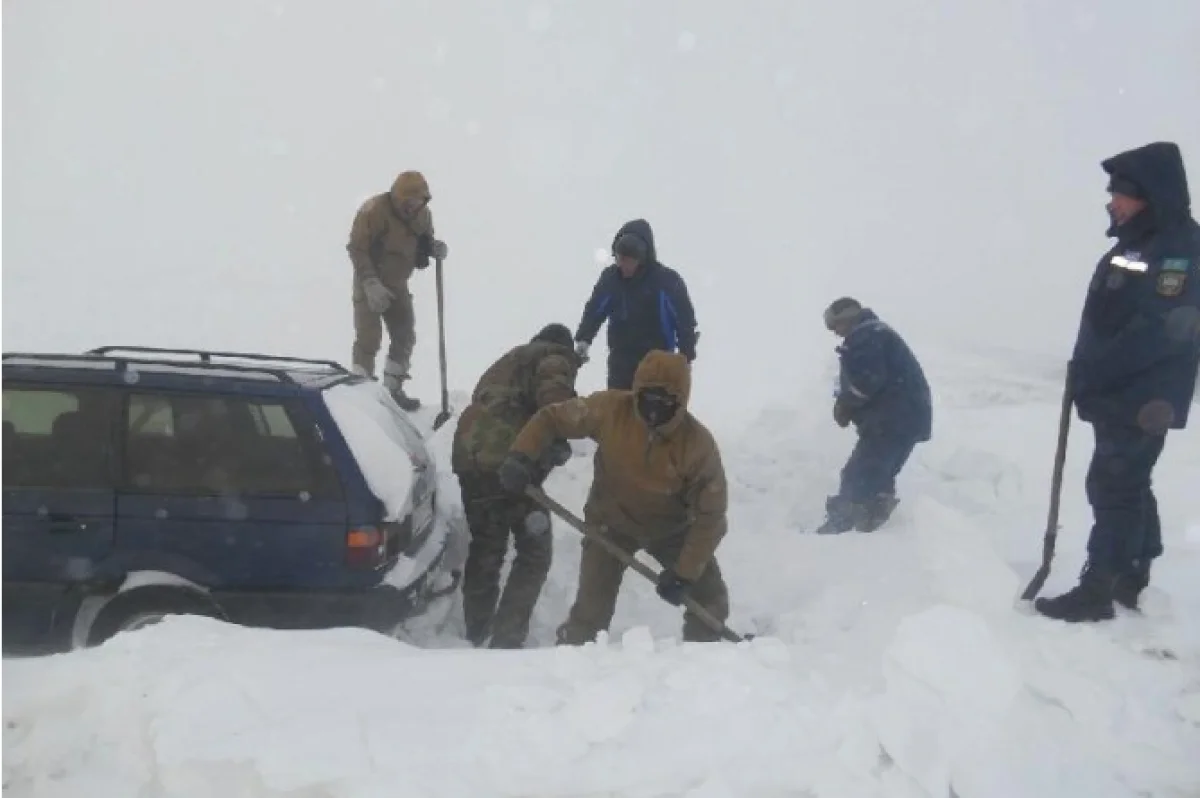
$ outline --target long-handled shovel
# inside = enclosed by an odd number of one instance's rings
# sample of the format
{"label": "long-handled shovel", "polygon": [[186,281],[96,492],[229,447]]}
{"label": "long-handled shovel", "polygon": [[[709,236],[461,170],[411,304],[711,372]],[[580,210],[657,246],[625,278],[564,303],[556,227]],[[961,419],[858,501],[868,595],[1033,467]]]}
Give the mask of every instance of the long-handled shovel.
{"label": "long-handled shovel", "polygon": [[[562,505],[550,497],[540,487],[530,486],[525,489],[527,494],[546,509],[556,515],[589,539],[600,545],[615,558],[654,584],[658,583],[658,576],[653,570],[577,517]],[[743,642],[753,639],[753,635],[742,636],[732,631],[703,606],[690,597],[685,595],[683,602],[688,610],[724,639],[731,642]]]}
{"label": "long-handled shovel", "polygon": [[435,418],[432,429],[437,430],[451,418],[447,382],[447,372],[444,321],[444,289],[443,262],[442,258],[437,258],[435,269],[438,325],[439,335],[439,354],[441,389],[441,410]]}
{"label": "long-handled shovel", "polygon": [[1021,600],[1028,601],[1035,598],[1048,578],[1055,549],[1057,535],[1061,493],[1065,460],[1072,407],[1072,402],[1069,381],[1064,388],[1052,480],[1050,503],[1046,529],[1044,534],[1042,563],[1021,595]]}

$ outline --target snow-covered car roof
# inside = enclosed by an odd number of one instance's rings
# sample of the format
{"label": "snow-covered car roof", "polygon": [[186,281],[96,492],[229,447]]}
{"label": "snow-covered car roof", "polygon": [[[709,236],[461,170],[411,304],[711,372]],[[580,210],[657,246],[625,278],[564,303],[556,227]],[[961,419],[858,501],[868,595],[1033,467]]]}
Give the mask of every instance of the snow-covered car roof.
{"label": "snow-covered car roof", "polygon": [[410,513],[415,468],[429,466],[423,441],[383,385],[373,379],[338,384],[321,391],[324,401],[362,471],[370,490],[386,507],[386,521],[400,521]]}

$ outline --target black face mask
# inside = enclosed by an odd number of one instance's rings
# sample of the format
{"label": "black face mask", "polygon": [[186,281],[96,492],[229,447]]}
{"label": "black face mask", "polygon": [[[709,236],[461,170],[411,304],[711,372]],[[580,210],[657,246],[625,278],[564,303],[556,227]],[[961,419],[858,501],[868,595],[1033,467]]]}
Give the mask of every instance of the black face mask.
{"label": "black face mask", "polygon": [[652,428],[661,426],[669,421],[679,409],[679,403],[665,389],[657,387],[640,390],[636,397],[638,414]]}

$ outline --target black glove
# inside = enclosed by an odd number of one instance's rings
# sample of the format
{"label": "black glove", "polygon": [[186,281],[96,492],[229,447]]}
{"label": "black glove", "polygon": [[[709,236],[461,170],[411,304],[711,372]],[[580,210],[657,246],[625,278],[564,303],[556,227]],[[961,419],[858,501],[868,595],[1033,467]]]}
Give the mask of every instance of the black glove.
{"label": "black glove", "polygon": [[675,606],[680,606],[692,584],[690,580],[680,578],[673,570],[668,568],[661,571],[658,578],[656,589],[659,596],[665,601]]}
{"label": "black glove", "polygon": [[497,474],[500,484],[506,491],[516,494],[523,494],[528,486],[537,480],[537,466],[530,457],[520,452],[509,452],[499,467]]}
{"label": "black glove", "polygon": [[547,451],[545,459],[554,467],[563,465],[571,459],[573,451],[570,444],[567,440],[559,438],[553,441]]}
{"label": "black glove", "polygon": [[833,412],[833,417],[838,426],[844,428],[848,426],[852,420],[852,409],[840,400],[834,403]]}
{"label": "black glove", "polygon": [[424,269],[429,266],[431,257],[434,253],[434,240],[432,235],[425,233],[418,236],[416,249],[415,264],[416,268],[420,269]]}

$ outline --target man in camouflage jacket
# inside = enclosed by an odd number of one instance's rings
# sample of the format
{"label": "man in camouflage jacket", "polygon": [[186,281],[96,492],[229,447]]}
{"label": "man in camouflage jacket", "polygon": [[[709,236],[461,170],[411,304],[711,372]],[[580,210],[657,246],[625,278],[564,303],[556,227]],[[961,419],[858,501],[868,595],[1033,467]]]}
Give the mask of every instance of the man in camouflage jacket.
{"label": "man in camouflage jacket", "polygon": [[[471,540],[463,580],[464,613],[468,639],[478,647],[491,635],[491,648],[521,648],[527,636],[532,612],[548,574],[552,555],[550,520],[546,512],[526,496],[505,493],[496,473],[519,431],[540,408],[575,397],[574,381],[580,364],[569,329],[560,324],[549,324],[529,342],[511,349],[484,372],[474,390],[471,405],[461,414],[453,440],[452,467],[459,482]],[[552,468],[567,461],[571,451],[565,440],[558,440],[537,464],[539,484]],[[500,577],[511,535],[517,552],[508,578],[501,595]]]}

